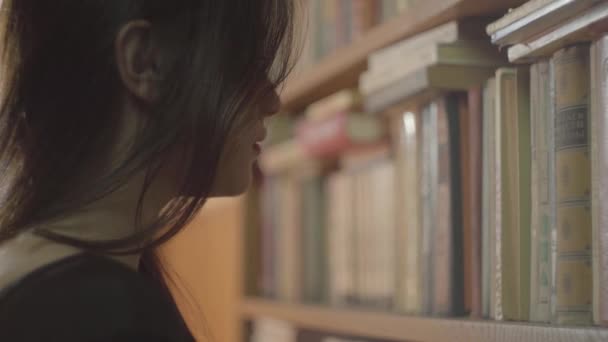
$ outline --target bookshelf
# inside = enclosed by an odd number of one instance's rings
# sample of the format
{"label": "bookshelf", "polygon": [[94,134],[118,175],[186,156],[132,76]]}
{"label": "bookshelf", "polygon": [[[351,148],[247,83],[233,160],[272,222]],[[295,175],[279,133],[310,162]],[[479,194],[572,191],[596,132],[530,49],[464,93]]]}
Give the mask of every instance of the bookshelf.
{"label": "bookshelf", "polygon": [[608,330],[595,328],[562,327],[517,323],[486,321],[466,319],[449,319],[403,316],[387,313],[327,308],[297,304],[284,304],[262,299],[249,298],[244,300],[241,309],[243,317],[250,318],[261,316],[265,316],[288,321],[299,327],[316,330],[326,330],[336,333],[356,335],[369,338],[424,342],[449,341],[485,342],[489,341],[502,342],[537,342],[541,341],[568,342],[583,341],[587,342],[604,341],[608,340]]}
{"label": "bookshelf", "polygon": [[[519,341],[608,341],[608,328],[564,326],[457,318],[452,319],[427,317],[405,316],[394,313],[370,311],[362,309],[342,309],[242,296],[244,292],[241,288],[236,307],[230,302],[231,312],[224,317],[228,329],[241,329],[242,323],[261,317],[269,317],[283,320],[301,328],[379,339],[390,339],[400,341],[472,341]],[[337,50],[297,77],[289,80],[281,96],[284,111],[294,112],[341,89],[356,86],[360,75],[367,68],[367,59],[372,52],[451,20],[478,15],[502,15],[509,8],[523,4],[526,0],[427,0],[420,2],[415,11],[407,11],[372,29],[351,44]],[[228,229],[241,235],[224,242],[223,246],[232,251],[232,256],[239,255],[244,249],[245,231],[244,222],[236,220],[228,224],[224,222],[211,229]],[[238,205],[221,211],[217,216],[223,218],[242,216],[243,202]],[[230,277],[242,279],[246,265],[237,265],[233,262],[225,268],[234,268]],[[211,253],[204,257],[210,260],[221,260],[223,251],[210,249]]]}
{"label": "bookshelf", "polygon": [[309,70],[288,82],[281,97],[284,111],[295,111],[340,89],[355,86],[359,76],[366,68],[368,55],[374,51],[443,23],[459,18],[482,15],[502,14],[509,8],[522,4],[526,0],[496,0],[488,1],[466,0],[429,0],[419,2],[415,11],[407,11],[392,19],[372,29],[353,43],[330,54]]}

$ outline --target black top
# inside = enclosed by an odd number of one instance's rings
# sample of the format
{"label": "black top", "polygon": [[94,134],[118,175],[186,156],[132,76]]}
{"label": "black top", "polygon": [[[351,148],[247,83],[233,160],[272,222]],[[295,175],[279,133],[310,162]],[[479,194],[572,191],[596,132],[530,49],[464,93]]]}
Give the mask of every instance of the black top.
{"label": "black top", "polygon": [[194,341],[173,303],[167,299],[163,292],[156,284],[124,265],[103,257],[82,253],[47,265],[27,275],[11,286],[0,291],[0,341],[22,342],[47,341],[73,342],[78,341],[110,341],[114,342],[133,341],[168,342]]}

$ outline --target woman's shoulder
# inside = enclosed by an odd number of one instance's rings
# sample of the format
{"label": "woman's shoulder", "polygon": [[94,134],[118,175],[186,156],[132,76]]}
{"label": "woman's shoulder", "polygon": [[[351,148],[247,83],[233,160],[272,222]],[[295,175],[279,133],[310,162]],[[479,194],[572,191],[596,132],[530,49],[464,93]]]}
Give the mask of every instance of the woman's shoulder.
{"label": "woman's shoulder", "polygon": [[137,340],[156,341],[190,341],[191,339],[177,311],[158,286],[125,265],[108,258],[87,253],[78,252],[41,266],[0,290],[0,340],[39,341],[51,335],[53,340],[70,341],[98,340],[103,341],[133,341]]}

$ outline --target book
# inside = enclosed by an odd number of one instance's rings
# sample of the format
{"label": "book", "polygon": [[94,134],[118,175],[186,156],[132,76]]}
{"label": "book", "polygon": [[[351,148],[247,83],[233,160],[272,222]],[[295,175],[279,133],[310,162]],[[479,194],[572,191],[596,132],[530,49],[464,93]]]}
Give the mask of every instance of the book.
{"label": "book", "polygon": [[370,54],[368,58],[368,70],[377,70],[388,69],[387,65],[391,65],[405,58],[409,58],[413,52],[422,47],[453,43],[460,41],[474,41],[479,40],[486,41],[487,39],[482,29],[487,20],[483,19],[470,19],[461,21],[453,21],[440,25],[435,28],[406,39]]}
{"label": "book", "polygon": [[468,89],[468,110],[460,110],[460,150],[462,183],[462,213],[463,245],[464,300],[465,304],[464,311],[469,313],[473,317],[481,317],[481,257],[481,217],[482,175],[482,118],[483,114],[482,93],[482,85]]}
{"label": "book", "polygon": [[481,209],[482,219],[482,314],[484,318],[492,318],[491,309],[495,292],[494,288],[495,282],[495,275],[493,271],[495,263],[494,233],[496,228],[500,224],[496,209],[501,206],[497,202],[496,191],[497,179],[496,168],[497,160],[500,155],[496,153],[497,139],[498,134],[497,130],[496,107],[495,103],[496,95],[496,78],[491,78],[484,84],[483,95],[483,141],[482,148],[483,152],[482,199],[482,205]]}
{"label": "book", "polygon": [[420,191],[419,180],[421,127],[420,116],[418,112],[397,106],[390,109],[390,124],[395,155],[396,173],[396,203],[400,203],[400,210],[397,210],[397,244],[402,247],[397,249],[397,278],[396,309],[401,312],[412,314],[420,313],[422,306],[423,285],[421,279],[421,253],[422,231],[419,205]]}
{"label": "book", "polygon": [[607,233],[608,223],[606,215],[608,202],[607,192],[608,186],[606,179],[606,166],[608,162],[608,149],[606,145],[608,130],[608,123],[606,116],[608,105],[607,91],[608,87],[607,81],[608,37],[604,36],[592,44],[590,64],[591,74],[591,121],[590,125],[591,131],[591,161],[592,207],[591,211],[592,217],[592,238],[593,244],[592,248],[593,280],[593,316],[595,325],[608,325],[608,259],[607,255],[608,245]]}
{"label": "book", "polygon": [[414,49],[410,50],[408,54],[399,56],[397,60],[391,60],[383,61],[384,68],[378,69],[371,69],[363,73],[360,78],[359,85],[361,92],[365,95],[373,93],[420,69],[434,65],[456,65],[486,67],[496,67],[506,64],[506,59],[499,50],[486,41],[478,40],[480,41],[458,41],[447,43],[432,44],[420,46]]}
{"label": "book", "polygon": [[327,213],[328,249],[327,254],[329,258],[328,263],[329,270],[328,275],[329,301],[332,305],[340,307],[352,303],[354,296],[355,272],[355,260],[354,249],[355,245],[353,187],[354,189],[354,180],[350,172],[338,171],[330,175],[326,183],[326,188],[328,208]]}
{"label": "book", "polygon": [[361,113],[352,113],[342,112],[326,119],[312,122],[307,120],[300,121],[296,129],[296,138],[302,146],[308,156],[319,158],[326,158],[336,156],[348,149],[363,145],[367,145],[374,144],[383,139],[385,135],[384,129],[377,117],[373,116],[365,115]]}
{"label": "book", "polygon": [[346,112],[361,111],[362,99],[361,95],[357,89],[344,89],[331,95],[308,106],[306,110],[306,119],[313,122],[326,120],[340,113]]}
{"label": "book", "polygon": [[432,313],[436,315],[447,316],[462,314],[463,308],[462,263],[462,224],[460,191],[459,148],[459,99],[458,94],[448,94],[437,102],[437,144],[430,147],[436,150],[437,161],[436,210],[436,226],[433,236],[433,288]]}
{"label": "book", "polygon": [[561,24],[582,11],[600,2],[600,0],[534,0],[528,2],[516,9],[510,12],[498,21],[501,23],[500,28],[492,24],[488,26],[488,33],[491,35],[493,43],[503,45],[510,45],[527,41],[527,40]]}
{"label": "book", "polygon": [[259,159],[259,163],[260,167],[265,174],[278,174],[297,167],[307,162],[309,158],[303,146],[295,140],[289,140],[265,149]]}
{"label": "book", "polygon": [[608,2],[599,1],[596,5],[585,10],[578,15],[563,22],[559,25],[537,37],[531,40],[514,45],[508,49],[508,56],[510,61],[515,62],[523,62],[541,57],[549,57],[558,50],[567,46],[573,42],[590,41],[597,37],[608,28]]}
{"label": "book", "polygon": [[[261,251],[261,258],[260,291],[263,296],[272,298],[276,298],[278,294],[277,283],[278,276],[277,257],[277,247],[280,241],[277,236],[279,232],[278,225],[279,217],[281,210],[278,205],[279,201],[278,184],[279,180],[279,176],[267,175],[260,187],[261,226],[261,246],[259,247]],[[250,244],[256,241],[248,241]]]}
{"label": "book", "polygon": [[431,100],[437,96],[438,91],[445,91],[466,90],[473,86],[480,84],[493,75],[495,68],[491,67],[465,66],[443,65],[435,65],[417,71],[389,85],[384,88],[366,96],[364,102],[364,107],[367,112],[372,113],[379,112],[397,103],[408,101],[421,103]]}
{"label": "book", "polygon": [[530,97],[529,71],[527,67],[501,69],[503,86],[501,95],[498,99],[498,105],[501,109],[500,116],[504,133],[501,137],[502,179],[502,191],[503,199],[501,208],[502,226],[502,308],[504,320],[527,321],[529,317],[530,259],[530,148]]}
{"label": "book", "polygon": [[492,35],[499,30],[504,28],[520,20],[534,12],[535,12],[556,0],[532,0],[526,2],[522,5],[514,9],[510,9],[504,16],[497,20],[489,24],[486,28],[486,32],[488,35]]}
{"label": "book", "polygon": [[431,314],[433,311],[435,273],[434,272],[434,257],[433,248],[435,244],[435,230],[437,226],[436,221],[438,212],[437,207],[438,181],[439,177],[438,172],[438,153],[437,148],[438,144],[437,135],[438,110],[437,103],[433,102],[423,108],[421,115],[422,140],[420,154],[420,171],[419,175],[420,193],[420,215],[422,230],[420,257],[420,269],[422,289],[420,314]]}
{"label": "book", "polygon": [[556,272],[556,303],[554,317],[555,323],[570,325],[590,324],[592,320],[591,219],[591,185],[589,137],[589,126],[590,120],[589,107],[590,87],[589,44],[579,44],[558,51],[552,59],[555,73],[555,126],[556,168],[555,174],[556,188],[557,249]]}
{"label": "book", "polygon": [[307,170],[303,171],[300,181],[302,200],[302,213],[301,222],[302,226],[301,245],[303,266],[302,273],[303,289],[302,300],[311,303],[325,303],[327,296],[327,273],[326,268],[327,254],[328,250],[326,244],[327,240],[326,236],[325,213],[326,208],[323,179],[321,175],[321,166],[312,163]]}
{"label": "book", "polygon": [[553,70],[548,60],[544,60],[532,65],[530,70],[531,126],[531,257],[530,320],[534,322],[550,323],[551,317],[551,301],[553,270],[553,264],[551,256],[551,250],[553,243],[555,210],[554,195],[554,145],[553,141],[554,137],[553,84]]}
{"label": "book", "polygon": [[393,161],[388,159],[377,162],[367,171],[368,175],[366,179],[370,190],[366,203],[368,207],[370,220],[367,227],[364,241],[371,250],[368,256],[369,265],[368,274],[370,307],[387,310],[392,309],[395,296],[395,289],[396,279],[395,275],[396,267],[396,236],[395,184],[395,167]]}
{"label": "book", "polygon": [[277,237],[277,278],[278,298],[286,302],[297,302],[301,300],[302,290],[302,271],[301,246],[300,241],[302,232],[301,219],[301,189],[298,185],[298,179],[292,174],[286,174],[279,179],[278,188],[279,197],[274,205],[280,204],[280,210],[277,225],[274,232],[278,232]]}

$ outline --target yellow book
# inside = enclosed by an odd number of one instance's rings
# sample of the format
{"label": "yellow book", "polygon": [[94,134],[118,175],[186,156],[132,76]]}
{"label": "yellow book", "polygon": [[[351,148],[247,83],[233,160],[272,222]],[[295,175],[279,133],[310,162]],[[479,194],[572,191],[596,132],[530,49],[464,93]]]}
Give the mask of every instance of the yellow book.
{"label": "yellow book", "polygon": [[557,52],[553,58],[555,74],[555,95],[556,115],[555,126],[556,162],[556,202],[557,220],[556,235],[557,239],[556,264],[556,301],[554,309],[554,319],[558,324],[577,325],[590,324],[592,319],[591,224],[591,183],[589,135],[590,114],[589,109],[590,87],[589,44],[581,44],[565,48]]}

